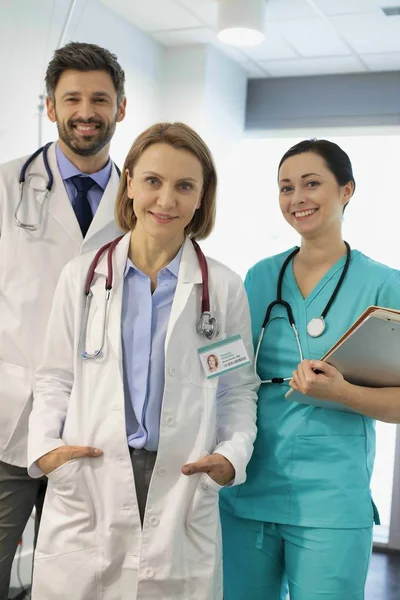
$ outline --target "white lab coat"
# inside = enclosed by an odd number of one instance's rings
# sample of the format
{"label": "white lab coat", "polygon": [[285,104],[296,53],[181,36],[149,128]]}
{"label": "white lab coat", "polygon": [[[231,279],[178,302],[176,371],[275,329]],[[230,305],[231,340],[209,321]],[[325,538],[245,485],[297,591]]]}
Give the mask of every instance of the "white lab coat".
{"label": "white lab coat", "polygon": [[[38,231],[28,231],[17,226],[14,216],[19,200],[19,177],[21,168],[27,157],[20,158],[0,166],[0,460],[21,467],[26,467],[28,420],[32,403],[32,390],[34,373],[42,358],[43,343],[54,291],[61,271],[67,262],[77,255],[100,246],[118,235],[114,220],[114,204],[119,181],[118,175],[114,167],[99,207],[84,240],[58,169],[54,143],[49,149],[49,162],[54,178],[53,188],[43,212],[43,224]],[[29,223],[37,223],[47,179],[41,154],[31,165],[27,172],[23,203],[18,214],[20,220]]]}
{"label": "white lab coat", "polygon": [[[143,530],[140,523],[131,461],[126,439],[121,339],[121,307],[123,292],[123,278],[130,238],[128,233],[117,246],[114,258],[114,285],[111,297],[104,351],[101,359],[82,361],[78,354],[78,343],[83,311],[83,288],[91,257],[87,255],[71,262],[64,270],[56,292],[48,329],[43,366],[39,369],[33,410],[30,420],[28,458],[30,474],[36,477],[42,474],[33,461],[61,445],[88,445],[101,448],[105,454],[99,458],[77,459],[66,463],[50,474],[35,559],[32,600],[61,600],[67,596],[76,600],[222,600],[220,521],[218,507],[219,486],[206,474],[187,476],[180,473],[181,466],[217,451],[230,460],[236,469],[235,485],[245,481],[245,470],[252,453],[256,429],[256,391],[258,383],[251,366],[241,368],[218,378],[206,380],[196,349],[211,342],[195,331],[201,308],[201,272],[191,240],[185,242],[165,343],[165,383],[161,416],[158,454],[149,490]],[[241,333],[249,354],[253,357],[248,304],[243,285],[238,275],[216,261],[209,259],[211,311],[217,317],[221,335]],[[104,286],[107,269],[104,257],[97,266],[85,348],[92,352],[99,347],[104,304]]]}

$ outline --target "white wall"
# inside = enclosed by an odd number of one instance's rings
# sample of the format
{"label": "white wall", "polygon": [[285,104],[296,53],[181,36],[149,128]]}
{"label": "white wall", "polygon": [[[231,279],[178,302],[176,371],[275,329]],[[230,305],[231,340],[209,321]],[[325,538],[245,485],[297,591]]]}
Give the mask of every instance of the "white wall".
{"label": "white wall", "polygon": [[[65,0],[0,0],[0,79],[2,83],[2,92],[0,96],[0,163],[33,151],[38,146],[38,114],[39,94],[43,93],[45,69],[59,42],[71,2]],[[118,127],[112,146],[113,159],[121,164],[133,140],[140,131],[160,118],[160,84],[164,61],[164,49],[147,35],[120,17],[97,0],[76,0],[69,25],[63,43],[70,41],[81,41],[99,44],[116,54],[126,74],[126,92],[128,100],[127,114],[124,124]],[[56,128],[43,116],[43,143],[57,137]]]}
{"label": "white wall", "polygon": [[[219,178],[216,228],[210,238],[202,243],[203,250],[221,260],[229,253],[229,244],[233,243],[237,230],[230,228],[232,199],[230,191],[232,177],[231,162],[243,137],[244,128],[247,82],[247,76],[242,68],[214,47],[201,45],[169,48],[166,54],[167,59],[163,85],[163,114],[168,121],[181,120],[193,127],[201,135],[212,151],[217,168]],[[221,245],[221,238],[228,243]]]}

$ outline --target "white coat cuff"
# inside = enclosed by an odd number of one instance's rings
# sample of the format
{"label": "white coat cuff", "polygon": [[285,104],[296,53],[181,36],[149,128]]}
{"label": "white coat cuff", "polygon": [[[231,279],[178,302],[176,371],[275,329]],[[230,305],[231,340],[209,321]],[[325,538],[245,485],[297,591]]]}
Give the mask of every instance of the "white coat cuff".
{"label": "white coat cuff", "polygon": [[244,483],[246,479],[246,466],[240,459],[234,451],[230,442],[222,442],[215,447],[213,454],[217,453],[225,457],[233,466],[235,470],[235,478],[225,486],[230,487]]}
{"label": "white coat cuff", "polygon": [[37,460],[46,454],[60,447],[66,445],[60,440],[48,440],[46,444],[43,444],[40,448],[31,449],[30,447],[28,450],[28,473],[31,478],[41,478],[44,474],[39,467],[35,464]]}

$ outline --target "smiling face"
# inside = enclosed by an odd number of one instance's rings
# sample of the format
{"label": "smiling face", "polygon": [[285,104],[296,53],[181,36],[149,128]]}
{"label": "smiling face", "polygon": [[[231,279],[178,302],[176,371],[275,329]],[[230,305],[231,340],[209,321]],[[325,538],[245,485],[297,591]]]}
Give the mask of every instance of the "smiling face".
{"label": "smiling face", "polygon": [[203,176],[202,165],[195,155],[185,149],[177,149],[165,143],[155,143],[146,148],[133,168],[133,173],[126,172],[128,197],[133,200],[134,212],[137,220],[135,230],[156,239],[167,243],[173,240],[184,240],[186,226],[190,223],[196,211],[201,204],[203,185]]}
{"label": "smiling face", "polygon": [[125,115],[125,98],[118,107],[117,100],[117,93],[110,75],[105,71],[81,71],[69,69],[62,73],[55,89],[54,98],[47,98],[47,111],[50,121],[56,122],[60,139],[70,151],[80,156],[94,156],[107,146],[114,134],[117,122],[121,121]]}
{"label": "smiling face", "polygon": [[209,355],[211,356],[208,356],[207,360],[210,372],[211,371],[215,371],[217,368],[217,364],[216,359],[213,355]]}
{"label": "smiling face", "polygon": [[326,233],[332,228],[341,228],[343,209],[351,197],[355,187],[351,181],[343,187],[339,185],[334,175],[327,166],[323,158],[314,152],[304,152],[304,153],[293,156],[284,161],[279,171],[279,200],[282,213],[287,222],[303,237],[315,237]]}

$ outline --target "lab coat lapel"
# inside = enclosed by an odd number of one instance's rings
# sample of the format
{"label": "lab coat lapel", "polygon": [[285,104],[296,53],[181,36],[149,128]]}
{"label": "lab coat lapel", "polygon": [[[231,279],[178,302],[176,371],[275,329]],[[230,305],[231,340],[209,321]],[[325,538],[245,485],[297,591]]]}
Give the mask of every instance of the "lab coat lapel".
{"label": "lab coat lapel", "polygon": [[[113,271],[112,288],[110,297],[109,310],[107,318],[107,338],[118,360],[122,360],[121,335],[121,320],[124,274],[129,248],[131,232],[128,232],[117,245],[114,250],[112,263],[113,267]],[[107,261],[107,253],[105,251],[94,272],[101,276],[104,282],[108,272]],[[99,302],[100,306],[104,306],[104,297],[100,297]],[[101,285],[102,291],[102,295],[104,292],[104,287]]]}
{"label": "lab coat lapel", "polygon": [[101,230],[114,222],[114,208],[116,197],[116,193],[119,183],[119,177],[115,167],[115,165],[113,165],[110,177],[100,203],[92,221],[83,243],[84,248],[97,233]]}
{"label": "lab coat lapel", "polygon": [[[47,207],[43,213],[45,219],[46,211],[59,223],[75,242],[81,246],[83,240],[80,228],[60,174],[57,162],[55,148],[56,146],[54,142],[49,148],[48,153],[48,159],[50,168],[54,178],[52,190],[47,200]],[[42,155],[39,155],[31,171],[32,177],[29,177],[29,184],[34,190],[35,196],[38,203],[41,204],[45,201],[45,188],[48,178],[44,164]]]}
{"label": "lab coat lapel", "polygon": [[199,262],[192,242],[188,237],[185,241],[179,270],[177,286],[171,310],[166,337],[165,348],[167,348],[174,328],[178,320],[186,306],[195,284],[202,284],[202,276]]}

